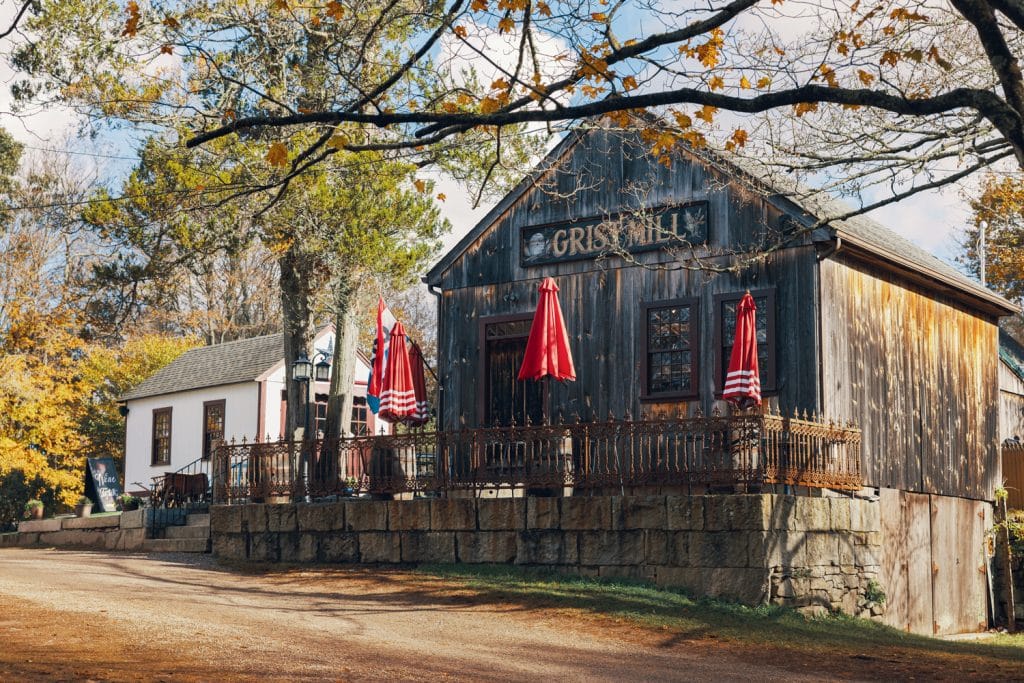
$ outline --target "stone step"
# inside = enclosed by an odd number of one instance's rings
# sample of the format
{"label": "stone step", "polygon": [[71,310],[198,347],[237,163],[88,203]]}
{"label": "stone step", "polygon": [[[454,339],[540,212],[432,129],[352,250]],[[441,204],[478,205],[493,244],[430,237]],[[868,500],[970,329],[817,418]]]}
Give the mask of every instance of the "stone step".
{"label": "stone step", "polygon": [[210,536],[210,530],[209,526],[187,525],[185,526],[170,526],[165,529],[165,537],[169,539],[199,539],[197,538],[208,539]]}
{"label": "stone step", "polygon": [[163,539],[147,539],[143,542],[142,551],[151,553],[172,552],[195,553],[205,553],[210,551],[210,542],[208,538],[165,538]]}
{"label": "stone step", "polygon": [[209,527],[210,523],[210,517],[209,513],[195,514],[188,514],[186,524],[189,526],[204,526]]}

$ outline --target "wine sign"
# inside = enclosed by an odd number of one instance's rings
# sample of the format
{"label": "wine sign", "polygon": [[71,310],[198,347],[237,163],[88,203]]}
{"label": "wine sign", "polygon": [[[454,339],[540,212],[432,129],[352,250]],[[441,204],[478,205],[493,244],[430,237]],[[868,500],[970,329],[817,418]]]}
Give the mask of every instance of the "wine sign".
{"label": "wine sign", "polygon": [[117,499],[122,493],[120,481],[114,460],[109,458],[88,458],[86,472],[85,495],[91,499],[98,510],[102,512],[111,512],[116,511]]}
{"label": "wine sign", "polygon": [[666,248],[705,244],[708,236],[708,202],[702,201],[678,206],[622,213],[603,218],[595,217],[565,223],[522,227],[520,234],[521,264],[525,267],[571,260],[588,259],[619,251],[633,253]]}

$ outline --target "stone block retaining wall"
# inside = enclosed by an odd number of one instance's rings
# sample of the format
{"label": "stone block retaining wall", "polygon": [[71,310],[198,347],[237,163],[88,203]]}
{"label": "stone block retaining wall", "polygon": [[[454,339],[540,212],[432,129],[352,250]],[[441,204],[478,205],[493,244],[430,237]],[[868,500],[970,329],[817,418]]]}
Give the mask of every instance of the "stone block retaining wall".
{"label": "stone block retaining wall", "polygon": [[211,508],[212,551],[218,558],[237,561],[304,563],[414,564],[427,563],[514,564],[549,568],[587,576],[636,578],[685,589],[697,595],[723,596],[751,604],[779,604],[816,612],[831,608],[862,616],[878,616],[883,606],[868,601],[878,579],[881,550],[878,502],[841,497],[815,498],[769,494],[742,495],[593,497],[502,499],[443,499],[400,501],[355,500],[335,503],[220,506]]}
{"label": "stone block retaining wall", "polygon": [[92,517],[64,517],[19,522],[17,533],[0,534],[0,546],[38,546],[69,547],[114,550],[140,550],[145,539],[144,516],[146,510],[124,512],[119,515],[108,515]]}

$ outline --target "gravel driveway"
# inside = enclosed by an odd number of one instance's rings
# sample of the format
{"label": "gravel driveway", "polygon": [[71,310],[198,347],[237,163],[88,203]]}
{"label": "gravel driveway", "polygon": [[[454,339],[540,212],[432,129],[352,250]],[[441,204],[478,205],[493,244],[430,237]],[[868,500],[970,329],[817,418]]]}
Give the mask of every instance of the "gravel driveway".
{"label": "gravel driveway", "polygon": [[209,556],[132,555],[13,548],[0,552],[0,679],[203,680],[333,679],[344,680],[380,679],[569,680],[669,680],[692,679],[750,680],[801,679],[792,672],[742,662],[707,644],[601,627],[561,611],[475,603],[471,596],[442,581],[404,572],[321,568],[254,574],[217,566]]}

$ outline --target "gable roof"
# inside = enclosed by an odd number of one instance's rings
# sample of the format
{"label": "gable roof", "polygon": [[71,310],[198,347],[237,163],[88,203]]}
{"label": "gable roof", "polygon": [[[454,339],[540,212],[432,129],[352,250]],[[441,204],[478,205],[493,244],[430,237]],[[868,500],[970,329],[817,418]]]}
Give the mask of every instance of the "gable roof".
{"label": "gable roof", "polygon": [[[841,220],[832,220],[827,224],[832,236],[879,257],[891,265],[913,271],[925,277],[945,284],[1008,315],[1017,311],[1017,306],[966,276],[947,263],[867,216],[857,215]],[[810,224],[822,217],[847,215],[853,208],[821,190],[815,190],[788,180],[770,177],[737,159],[702,153],[690,148],[689,152],[698,161],[758,187],[766,200],[786,213],[804,213]],[[468,248],[551,169],[559,164],[577,143],[601,127],[571,130],[545,157],[534,172],[530,173],[489,212],[450,250],[432,267],[422,280],[431,285],[438,285],[442,275]]]}
{"label": "gable roof", "polygon": [[188,351],[121,396],[119,400],[123,401],[208,387],[252,381],[281,360],[283,355],[283,335],[279,333],[196,348]]}
{"label": "gable roof", "polygon": [[[263,380],[283,365],[283,333],[267,335],[196,348],[188,351],[117,399],[123,401],[223,385]],[[371,363],[362,351],[356,350],[357,360],[368,368]],[[329,324],[314,335],[314,341],[334,327]]]}

